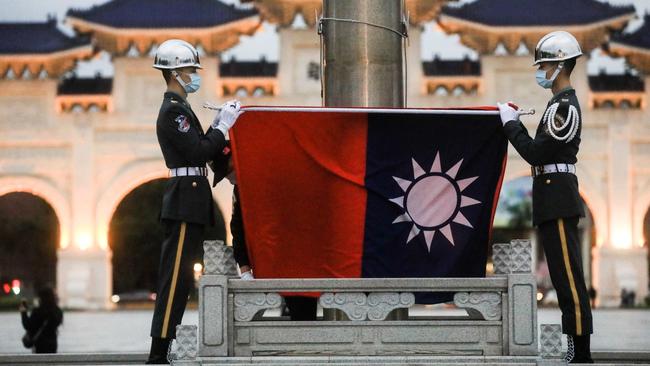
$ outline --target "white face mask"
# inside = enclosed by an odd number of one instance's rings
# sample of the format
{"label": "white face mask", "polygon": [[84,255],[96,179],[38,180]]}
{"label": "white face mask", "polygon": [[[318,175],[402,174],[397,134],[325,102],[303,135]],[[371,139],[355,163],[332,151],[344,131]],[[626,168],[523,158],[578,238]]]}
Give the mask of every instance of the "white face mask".
{"label": "white face mask", "polygon": [[176,79],[183,87],[186,93],[191,93],[195,92],[200,89],[201,80],[200,76],[196,72],[189,74],[190,78],[190,82],[186,83],[185,83],[177,72],[175,72],[175,75]]}

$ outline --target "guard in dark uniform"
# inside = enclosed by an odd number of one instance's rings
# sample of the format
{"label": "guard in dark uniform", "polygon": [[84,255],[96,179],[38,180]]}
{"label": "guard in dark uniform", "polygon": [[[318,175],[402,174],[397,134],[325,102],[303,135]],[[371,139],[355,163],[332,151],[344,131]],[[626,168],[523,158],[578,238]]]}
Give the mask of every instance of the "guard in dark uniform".
{"label": "guard in dark uniform", "polygon": [[539,85],[552,90],[553,96],[549,102],[538,127],[534,139],[530,137],[525,127],[519,120],[519,111],[510,104],[498,104],[506,136],[518,152],[531,166],[533,181],[533,223],[538,229],[538,237],[545,251],[552,282],[557,292],[562,315],[562,328],[568,339],[567,362],[572,363],[593,363],[590,352],[590,335],[592,331],[592,317],[589,296],[585,283],[581,262],[580,245],[577,226],[579,218],[585,216],[579,192],[575,166],[579,148],[582,123],[581,112],[575,91],[570,85],[570,75],[578,57],[582,54],[579,44],[570,33],[559,31],[547,34],[538,43],[535,52],[535,66],[539,66],[536,77]]}
{"label": "guard in dark uniform", "polygon": [[188,93],[194,92],[200,88],[200,78],[196,71],[201,68],[197,51],[193,46],[183,40],[168,40],[160,45],[156,53],[153,67],[162,70],[167,87],[157,121],[156,133],[170,177],[166,184],[160,217],[165,229],[165,237],[162,248],[158,279],[157,295],[151,330],[152,341],[148,364],[168,364],[167,355],[170,342],[175,336],[176,326],[181,323],[189,292],[193,285],[193,261],[201,252],[205,225],[214,225],[214,204],[210,185],[208,181],[206,163],[226,147],[226,135],[240,114],[239,102],[229,102],[223,105],[219,114],[205,134],[186,97]]}

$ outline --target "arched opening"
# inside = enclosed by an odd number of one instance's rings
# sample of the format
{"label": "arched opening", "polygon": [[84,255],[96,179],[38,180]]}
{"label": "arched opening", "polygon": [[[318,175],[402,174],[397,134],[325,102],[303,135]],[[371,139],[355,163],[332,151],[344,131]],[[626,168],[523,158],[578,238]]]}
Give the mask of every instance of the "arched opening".
{"label": "arched opening", "polygon": [[[159,221],[159,216],[166,179],[156,179],[140,185],[124,197],[117,207],[110,221],[108,237],[108,243],[112,251],[113,283],[114,302],[124,303],[129,301],[152,300],[156,285],[160,256],[161,247],[164,236],[163,228]],[[217,225],[213,227],[206,227],[205,239],[225,240],[226,232],[223,217],[217,209]],[[196,258],[196,263],[201,263],[203,258]]]}
{"label": "arched opening", "polygon": [[[539,243],[535,229],[532,225],[532,177],[527,176],[518,178],[505,182],[502,187],[495,216],[492,240],[493,243],[506,243],[513,239],[530,239],[533,247],[533,262],[539,292],[538,299],[545,303],[552,304],[557,302],[551,281],[544,253],[544,249]],[[596,231],[592,214],[584,199],[582,201],[585,213],[585,217],[579,220],[578,226],[581,248],[583,270],[587,287],[591,288],[592,258],[592,248],[596,246]]]}
{"label": "arched opening", "polygon": [[532,226],[532,177],[521,177],[505,182],[502,186],[494,221],[494,226],[492,240],[495,243],[506,243],[513,239],[529,239],[533,240],[534,229]]}
{"label": "arched opening", "polygon": [[13,192],[0,196],[0,287],[0,305],[15,307],[21,297],[32,297],[38,289],[44,286],[56,288],[56,266],[57,258],[56,254],[60,235],[60,227],[58,218],[52,206],[41,197],[25,192]]}

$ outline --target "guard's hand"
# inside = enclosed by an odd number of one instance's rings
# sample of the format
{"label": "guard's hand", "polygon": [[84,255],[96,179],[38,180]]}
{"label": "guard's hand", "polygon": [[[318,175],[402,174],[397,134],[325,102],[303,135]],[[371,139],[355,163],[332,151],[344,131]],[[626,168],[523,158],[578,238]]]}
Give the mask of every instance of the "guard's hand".
{"label": "guard's hand", "polygon": [[252,273],[252,271],[248,270],[250,271],[247,271],[242,273],[241,272],[240,279],[245,280],[253,280],[255,279]]}
{"label": "guard's hand", "polygon": [[511,105],[515,105],[511,102],[507,102],[509,103],[497,103],[499,110],[502,123],[505,126],[506,123],[513,120],[518,120],[519,116],[519,111],[511,106]]}
{"label": "guard's hand", "polygon": [[229,129],[233,127],[238,117],[242,114],[240,102],[236,100],[232,100],[227,102],[222,105],[221,110],[218,116],[218,120],[215,126],[213,121],[213,128],[219,129],[225,136]]}
{"label": "guard's hand", "polygon": [[28,307],[27,301],[23,299],[24,300],[21,300],[19,307],[19,311],[22,312],[26,312]]}

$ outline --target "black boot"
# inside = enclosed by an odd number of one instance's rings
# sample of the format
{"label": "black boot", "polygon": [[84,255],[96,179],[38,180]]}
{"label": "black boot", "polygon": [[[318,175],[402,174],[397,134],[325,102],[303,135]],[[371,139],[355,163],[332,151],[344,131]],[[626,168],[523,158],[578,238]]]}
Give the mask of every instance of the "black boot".
{"label": "black boot", "polygon": [[572,364],[583,363],[595,363],[591,357],[590,346],[590,335],[586,334],[588,335],[576,336],[567,335],[568,344],[567,357],[567,362]]}
{"label": "black boot", "polygon": [[152,337],[151,347],[149,357],[145,364],[169,364],[167,357],[170,343],[171,339],[167,338]]}

